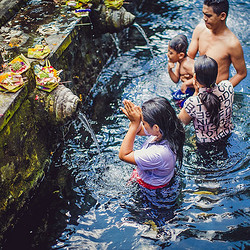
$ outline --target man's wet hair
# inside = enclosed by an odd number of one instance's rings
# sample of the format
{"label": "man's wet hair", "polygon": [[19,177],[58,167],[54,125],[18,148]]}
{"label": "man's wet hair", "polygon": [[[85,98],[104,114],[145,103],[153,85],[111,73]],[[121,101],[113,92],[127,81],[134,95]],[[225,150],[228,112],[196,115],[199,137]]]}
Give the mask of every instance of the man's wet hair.
{"label": "man's wet hair", "polygon": [[169,43],[170,48],[171,48],[177,52],[178,53],[179,53],[183,52],[185,55],[186,56],[188,45],[188,41],[186,36],[181,34],[179,35],[178,35],[171,39]]}
{"label": "man's wet hair", "polygon": [[206,5],[213,8],[214,14],[215,12],[218,16],[219,15],[223,12],[225,12],[228,17],[229,8],[229,4],[228,0],[204,0],[204,5]]}

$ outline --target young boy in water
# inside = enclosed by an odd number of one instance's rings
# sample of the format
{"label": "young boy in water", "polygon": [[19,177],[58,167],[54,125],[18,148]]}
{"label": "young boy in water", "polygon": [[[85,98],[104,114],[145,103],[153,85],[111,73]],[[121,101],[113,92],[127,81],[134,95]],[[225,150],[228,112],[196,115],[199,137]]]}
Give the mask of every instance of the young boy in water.
{"label": "young boy in water", "polygon": [[[168,72],[170,77],[173,82],[178,83],[181,78],[182,83],[183,82],[180,89],[172,94],[175,100],[181,101],[180,105],[182,107],[186,98],[193,95],[194,91],[193,82],[193,74],[194,60],[187,56],[187,52],[188,44],[187,37],[184,35],[178,35],[171,39],[168,46],[168,51],[167,55],[169,60],[168,65]],[[172,71],[175,66],[175,72]]]}

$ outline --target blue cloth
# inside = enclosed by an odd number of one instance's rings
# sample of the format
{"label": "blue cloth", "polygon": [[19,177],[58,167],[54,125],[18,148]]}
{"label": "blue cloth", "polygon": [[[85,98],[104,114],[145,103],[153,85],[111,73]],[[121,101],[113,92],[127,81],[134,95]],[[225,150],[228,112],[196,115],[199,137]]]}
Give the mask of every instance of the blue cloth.
{"label": "blue cloth", "polygon": [[188,97],[192,96],[194,94],[195,90],[194,88],[187,88],[186,92],[184,93],[182,93],[180,89],[172,93],[172,96],[173,98],[178,104],[181,108],[183,107],[184,103]]}

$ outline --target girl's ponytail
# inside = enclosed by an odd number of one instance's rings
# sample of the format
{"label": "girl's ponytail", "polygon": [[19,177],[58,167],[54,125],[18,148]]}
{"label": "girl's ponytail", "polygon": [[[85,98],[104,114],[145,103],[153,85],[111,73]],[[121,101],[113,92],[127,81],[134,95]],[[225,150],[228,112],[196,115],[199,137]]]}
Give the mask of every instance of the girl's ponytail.
{"label": "girl's ponytail", "polygon": [[210,91],[206,91],[204,92],[199,94],[200,100],[207,110],[210,116],[210,122],[214,124],[216,127],[216,129],[218,129],[220,121],[220,117],[219,113],[221,105],[218,97]]}
{"label": "girl's ponytail", "polygon": [[219,113],[221,105],[219,99],[216,95],[212,93],[212,89],[211,88],[215,85],[218,72],[218,65],[216,61],[212,58],[205,55],[202,56],[197,58],[195,61],[194,69],[196,74],[196,78],[198,82],[202,85],[206,86],[206,91],[202,93],[199,93],[199,96],[203,105],[204,105],[208,112],[210,117],[210,122],[214,124],[216,127],[216,129],[218,129],[220,120],[219,118],[220,114]]}

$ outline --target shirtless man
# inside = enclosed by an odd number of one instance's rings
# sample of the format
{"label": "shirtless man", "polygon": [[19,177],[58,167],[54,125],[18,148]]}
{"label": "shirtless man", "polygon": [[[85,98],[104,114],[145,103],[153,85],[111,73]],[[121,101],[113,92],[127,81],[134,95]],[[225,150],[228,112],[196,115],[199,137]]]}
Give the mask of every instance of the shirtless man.
{"label": "shirtless man", "polygon": [[218,83],[229,78],[229,69],[231,62],[236,70],[236,74],[229,80],[234,87],[242,80],[246,77],[247,73],[243,52],[241,45],[237,37],[230,31],[226,25],[226,19],[228,15],[229,5],[228,0],[204,0],[203,10],[205,25],[204,23],[197,25],[193,33],[192,40],[189,46],[188,55],[189,57],[194,59],[198,51],[200,56],[205,54],[210,57],[216,60],[218,64],[218,74],[216,82]]}

